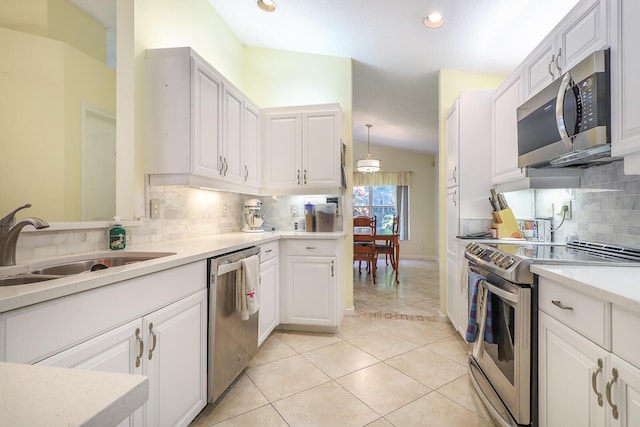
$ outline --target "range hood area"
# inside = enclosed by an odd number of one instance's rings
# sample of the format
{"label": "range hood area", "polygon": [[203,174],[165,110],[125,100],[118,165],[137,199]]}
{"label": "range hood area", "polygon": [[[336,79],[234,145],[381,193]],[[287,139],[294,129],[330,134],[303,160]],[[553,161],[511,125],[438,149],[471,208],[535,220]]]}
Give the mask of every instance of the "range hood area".
{"label": "range hood area", "polygon": [[495,188],[497,192],[502,193],[521,190],[532,189],[566,189],[579,188],[581,183],[581,179],[583,168],[563,168],[559,169],[547,168],[538,169],[538,168],[527,167],[522,169],[522,177],[516,180],[504,183],[496,184]]}

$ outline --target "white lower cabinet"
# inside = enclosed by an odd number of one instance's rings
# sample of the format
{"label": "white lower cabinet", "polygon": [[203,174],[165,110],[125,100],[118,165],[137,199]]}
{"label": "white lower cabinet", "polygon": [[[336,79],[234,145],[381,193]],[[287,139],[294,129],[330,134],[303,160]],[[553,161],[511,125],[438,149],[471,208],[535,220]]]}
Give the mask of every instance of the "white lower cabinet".
{"label": "white lower cabinet", "polygon": [[43,365],[144,375],[149,377],[149,397],[146,403],[120,425],[125,426],[187,426],[207,404],[206,380],[207,334],[207,261],[198,261],[138,277],[0,314],[0,359],[7,362]]}
{"label": "white lower cabinet", "polygon": [[540,295],[539,328],[539,423],[541,427],[587,426],[626,427],[640,426],[640,367],[637,362],[639,353],[626,351],[637,345],[637,326],[640,322],[640,314],[628,312],[608,302],[599,300],[542,278],[539,283]]}
{"label": "white lower cabinet", "polygon": [[124,426],[187,426],[206,404],[206,377],[207,291],[203,290],[157,311],[107,332],[37,363],[41,365],[144,375],[149,377],[149,398],[146,404],[119,425]]}
{"label": "white lower cabinet", "polygon": [[284,309],[281,314],[281,325],[285,327],[293,327],[297,329],[318,330],[336,332],[341,324],[344,313],[344,293],[342,275],[342,263],[344,248],[343,239],[313,240],[291,240],[286,243],[286,280],[284,285],[283,300]]}
{"label": "white lower cabinet", "polygon": [[567,426],[605,426],[605,364],[608,352],[543,312],[539,315],[539,403],[540,427]]}
{"label": "white lower cabinet", "polygon": [[277,241],[261,245],[260,282],[259,299],[258,345],[262,344],[273,330],[278,326],[280,318],[280,304],[279,265],[278,248],[279,244]]}

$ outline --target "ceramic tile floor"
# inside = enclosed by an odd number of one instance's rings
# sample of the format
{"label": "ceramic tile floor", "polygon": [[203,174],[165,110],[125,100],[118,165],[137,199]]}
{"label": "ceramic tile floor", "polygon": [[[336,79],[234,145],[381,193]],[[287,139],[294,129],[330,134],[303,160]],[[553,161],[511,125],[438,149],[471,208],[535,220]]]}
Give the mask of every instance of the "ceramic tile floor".
{"label": "ceramic tile floor", "polygon": [[395,285],[392,271],[381,258],[378,264],[377,285],[373,285],[364,268],[361,274],[354,267],[354,292],[355,316],[345,318],[338,334],[332,334],[274,331],[261,347],[248,367],[217,403],[208,405],[194,421],[191,427],[224,426],[444,426],[451,427],[494,426],[470,383],[466,366],[466,345],[445,318],[439,316],[438,265],[433,261],[402,260],[400,264],[400,285]]}

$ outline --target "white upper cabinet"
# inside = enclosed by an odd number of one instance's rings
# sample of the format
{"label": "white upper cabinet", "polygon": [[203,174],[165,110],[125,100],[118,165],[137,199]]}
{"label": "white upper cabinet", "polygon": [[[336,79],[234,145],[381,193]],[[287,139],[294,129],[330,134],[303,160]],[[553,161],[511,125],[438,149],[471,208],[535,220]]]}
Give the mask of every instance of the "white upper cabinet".
{"label": "white upper cabinet", "polygon": [[339,191],[341,187],[341,150],[342,114],[338,104],[312,106],[279,108],[263,110],[265,151],[263,168],[264,172],[264,186],[263,193],[288,194],[330,193]]}
{"label": "white upper cabinet", "polygon": [[494,185],[519,179],[524,177],[522,169],[518,167],[517,118],[516,110],[523,102],[522,68],[520,68],[497,89],[492,99],[492,129],[491,150],[492,154],[491,171],[491,181]]}
{"label": "white upper cabinet", "polygon": [[640,40],[640,26],[637,21],[640,14],[640,2],[633,0],[616,0],[612,2],[611,53],[612,123],[612,155],[617,156],[625,156],[625,173],[632,174],[640,174],[640,106],[637,101],[640,96],[640,81],[637,77],[640,66],[640,52],[637,47]]}
{"label": "white upper cabinet", "polygon": [[146,78],[146,173],[150,175],[151,185],[165,185],[186,184],[258,195],[260,184],[260,166],[257,160],[260,152],[259,111],[240,91],[227,81],[209,64],[189,48],[148,49],[145,66]]}
{"label": "white upper cabinet", "polygon": [[574,7],[560,23],[538,46],[524,61],[525,98],[527,99],[545,87],[554,80],[562,75],[565,71],[578,63],[594,51],[605,48],[608,42],[608,0],[583,0]]}

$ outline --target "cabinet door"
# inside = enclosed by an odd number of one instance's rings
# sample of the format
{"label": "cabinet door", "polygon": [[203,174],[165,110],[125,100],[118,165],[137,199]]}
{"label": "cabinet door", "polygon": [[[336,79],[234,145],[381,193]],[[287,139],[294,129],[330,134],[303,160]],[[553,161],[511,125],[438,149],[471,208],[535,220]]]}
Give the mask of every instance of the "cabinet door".
{"label": "cabinet door", "polygon": [[449,111],[446,120],[446,172],[447,188],[458,185],[458,168],[459,130],[459,100],[457,100]]}
{"label": "cabinet door", "polygon": [[243,174],[244,184],[255,188],[259,188],[262,182],[261,177],[261,154],[260,121],[260,110],[245,98],[244,111],[244,125],[243,148],[242,157],[244,161]]}
{"label": "cabinet door", "polygon": [[457,320],[456,327],[463,339],[465,339],[469,316],[469,293],[467,265],[464,257],[465,247],[465,243],[457,241],[457,251],[455,277],[455,283],[457,291]]}
{"label": "cabinet door", "polygon": [[170,305],[143,318],[143,329],[146,335],[144,359],[150,386],[145,424],[151,426],[163,426],[188,425],[207,403],[206,379],[207,371],[207,291],[203,290],[198,293]]}
{"label": "cabinet door", "polygon": [[244,164],[241,157],[242,151],[243,125],[244,106],[242,94],[225,84],[223,99],[223,132],[221,156],[222,166],[222,178],[230,182],[241,183],[244,181],[243,174]]}
{"label": "cabinet door", "polygon": [[193,173],[212,178],[219,178],[221,171],[221,158],[222,154],[220,150],[221,132],[221,114],[222,80],[203,64],[192,57],[193,102],[192,111],[193,131],[192,135],[193,141],[192,149]]}
{"label": "cabinet door", "polygon": [[[118,373],[139,374],[143,373],[142,361],[139,357],[143,338],[142,327],[142,322],[138,319],[75,346],[69,349],[36,363],[37,365],[61,367]],[[140,408],[117,426],[121,427],[142,426],[142,409]]]}
{"label": "cabinet door", "polygon": [[606,372],[606,378],[611,389],[611,393],[607,397],[606,411],[611,422],[610,427],[625,427],[640,426],[640,369],[628,363],[615,355],[611,355],[609,367]]}
{"label": "cabinet door", "polygon": [[260,281],[259,304],[258,344],[260,346],[278,324],[280,315],[279,310],[279,275],[278,258],[273,258],[260,264]]}
{"label": "cabinet door", "polygon": [[593,52],[604,48],[607,44],[607,31],[608,25],[607,0],[591,0],[580,2],[577,8],[573,10],[561,23],[558,29],[556,37],[556,74],[559,75],[574,66]]}
{"label": "cabinet door", "polygon": [[608,352],[544,313],[539,311],[539,411],[541,427],[582,426],[605,426],[605,372]]}
{"label": "cabinet door", "polygon": [[287,256],[287,294],[286,323],[323,326],[336,326],[336,278],[335,271],[336,257],[319,257]]}
{"label": "cabinet door", "polygon": [[493,125],[492,140],[492,185],[512,181],[523,177],[522,169],[518,167],[517,119],[516,108],[522,104],[522,72],[520,68],[511,78],[498,88],[492,102],[492,121]]}
{"label": "cabinet door", "polygon": [[551,34],[524,60],[525,94],[525,99],[529,98],[550,84],[557,77],[555,49],[555,35]]}
{"label": "cabinet door", "polygon": [[303,125],[302,140],[303,144],[302,148],[303,158],[302,185],[309,188],[328,187],[337,187],[341,186],[340,165],[340,149],[341,117],[339,111],[328,111],[326,112],[306,112],[302,114]]}
{"label": "cabinet door", "polygon": [[612,21],[615,25],[611,29],[612,40],[611,59],[611,82],[612,96],[611,103],[612,111],[611,115],[612,123],[612,155],[620,156],[636,153],[634,164],[629,161],[625,160],[625,172],[629,174],[640,174],[640,142],[640,104],[638,100],[640,96],[640,79],[637,78],[637,74],[640,69],[640,52],[637,45],[640,38],[640,26],[637,19],[640,14],[640,2],[633,0],[618,0],[612,2]]}
{"label": "cabinet door", "polygon": [[447,253],[446,262],[446,313],[452,325],[457,329],[458,319],[457,312],[458,302],[458,290],[456,284],[456,261],[455,256],[452,256]]}
{"label": "cabinet door", "polygon": [[264,166],[265,178],[265,188],[290,188],[300,186],[302,181],[301,154],[302,147],[301,143],[302,133],[301,122],[303,117],[298,113],[267,113],[265,119],[265,162]]}

